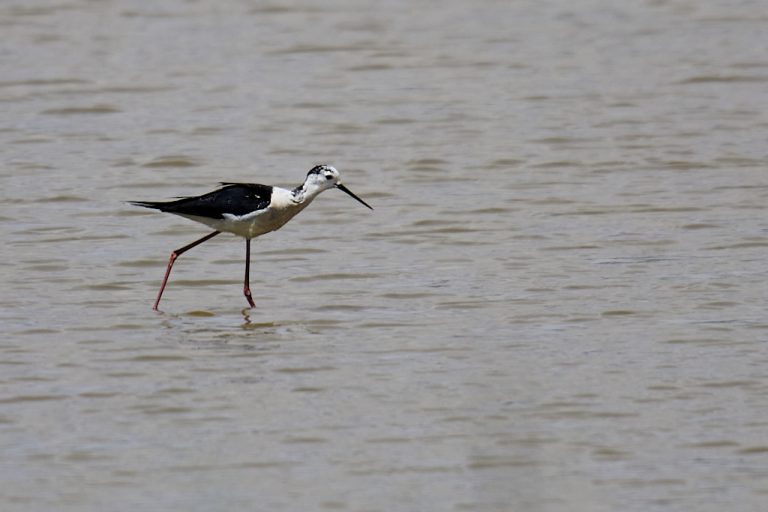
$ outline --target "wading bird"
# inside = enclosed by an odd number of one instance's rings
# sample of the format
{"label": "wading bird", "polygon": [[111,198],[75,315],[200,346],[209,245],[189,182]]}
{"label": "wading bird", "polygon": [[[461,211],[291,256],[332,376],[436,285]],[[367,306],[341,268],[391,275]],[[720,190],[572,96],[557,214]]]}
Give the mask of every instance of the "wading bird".
{"label": "wading bird", "polygon": [[331,188],[339,189],[372,210],[371,206],[342,185],[339,172],[330,165],[317,165],[309,171],[303,184],[291,190],[266,185],[242,183],[221,183],[222,187],[207,194],[165,202],[131,201],[133,205],[155,209],[187,218],[214,228],[213,232],[172,252],[153,309],[157,310],[175,260],[185,252],[223,232],[228,232],[246,239],[244,294],[251,308],[255,306],[249,284],[250,250],[251,239],[278,229],[309,205],[321,192]]}

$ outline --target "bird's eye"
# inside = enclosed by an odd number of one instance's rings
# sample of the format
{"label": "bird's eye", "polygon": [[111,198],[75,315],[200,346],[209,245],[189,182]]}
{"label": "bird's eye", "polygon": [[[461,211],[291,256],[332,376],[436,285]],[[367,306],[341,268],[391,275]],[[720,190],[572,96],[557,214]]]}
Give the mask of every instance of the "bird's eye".
{"label": "bird's eye", "polygon": [[334,177],[331,175],[326,175],[326,179],[329,180],[330,180]]}

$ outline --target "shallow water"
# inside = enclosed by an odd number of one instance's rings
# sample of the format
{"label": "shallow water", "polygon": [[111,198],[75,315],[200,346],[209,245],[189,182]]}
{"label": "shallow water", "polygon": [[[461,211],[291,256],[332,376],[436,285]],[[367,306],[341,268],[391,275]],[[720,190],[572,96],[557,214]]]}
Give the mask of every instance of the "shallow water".
{"label": "shallow water", "polygon": [[[102,2],[10,2],[1,6],[0,228],[2,232],[0,378],[0,502],[3,510],[175,510],[536,511],[763,510],[768,499],[766,255],[768,61],[761,2],[508,2],[379,3]],[[296,186],[312,164],[335,164],[350,188],[376,208],[372,213],[343,194],[330,190],[280,231],[255,241],[251,282],[257,309],[242,310],[243,240],[219,236],[179,258],[158,315],[150,310],[169,252],[203,235],[207,227],[128,206],[126,200],[157,200],[206,192],[220,181],[247,181]]]}

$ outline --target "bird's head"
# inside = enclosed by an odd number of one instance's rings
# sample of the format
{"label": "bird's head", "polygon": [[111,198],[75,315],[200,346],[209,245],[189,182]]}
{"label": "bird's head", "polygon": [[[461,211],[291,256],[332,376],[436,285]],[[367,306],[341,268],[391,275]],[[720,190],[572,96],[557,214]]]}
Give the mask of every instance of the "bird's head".
{"label": "bird's head", "polygon": [[303,186],[305,191],[315,191],[315,194],[331,188],[338,188],[368,208],[372,210],[373,208],[353,193],[341,183],[340,174],[337,169],[329,165],[317,165],[311,169],[308,173]]}
{"label": "bird's head", "polygon": [[310,170],[307,175],[305,181],[305,185],[309,187],[324,190],[335,187],[340,181],[340,175],[337,169],[328,165],[317,165]]}

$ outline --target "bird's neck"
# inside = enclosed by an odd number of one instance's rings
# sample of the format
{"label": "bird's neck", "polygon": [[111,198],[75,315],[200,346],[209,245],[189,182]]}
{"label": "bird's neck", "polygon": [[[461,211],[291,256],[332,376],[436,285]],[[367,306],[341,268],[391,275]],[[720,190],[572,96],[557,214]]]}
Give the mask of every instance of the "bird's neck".
{"label": "bird's neck", "polygon": [[320,187],[315,187],[309,186],[306,182],[298,187],[292,190],[293,198],[294,201],[299,204],[307,204],[313,200],[321,191]]}

